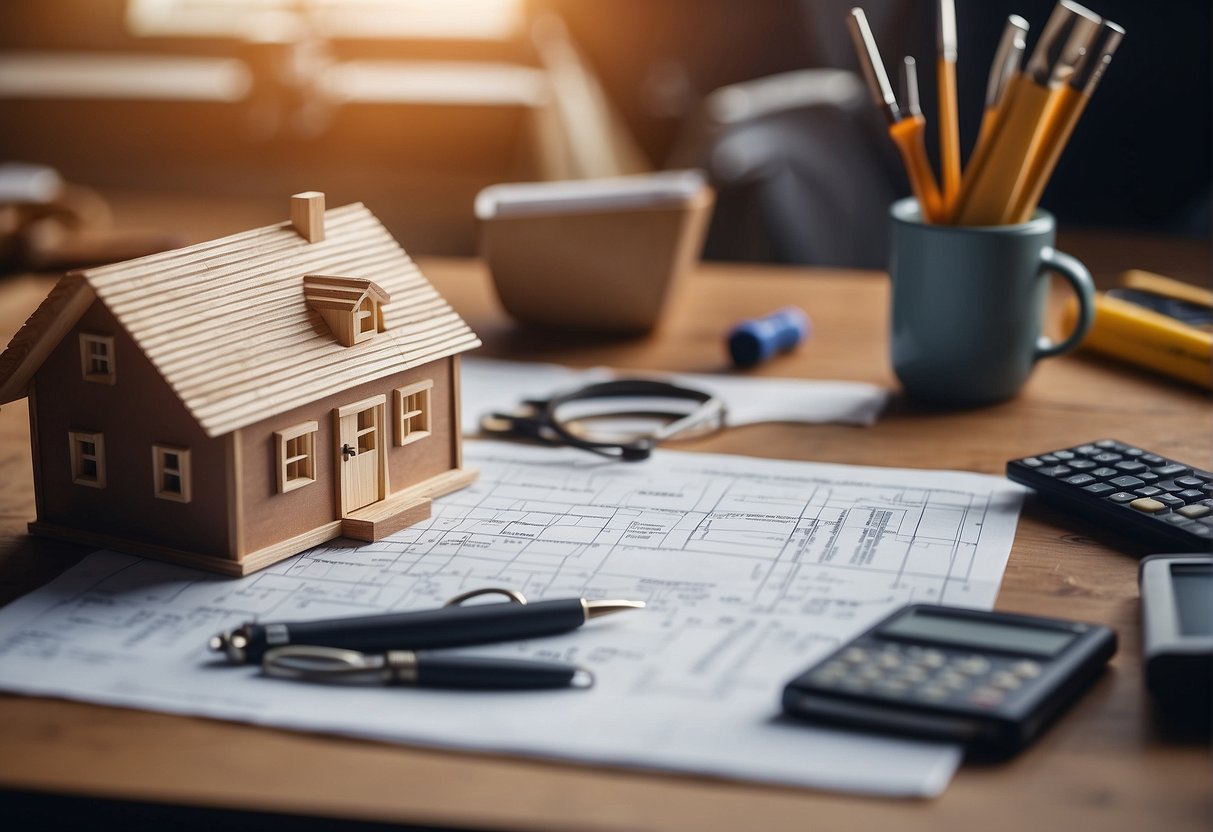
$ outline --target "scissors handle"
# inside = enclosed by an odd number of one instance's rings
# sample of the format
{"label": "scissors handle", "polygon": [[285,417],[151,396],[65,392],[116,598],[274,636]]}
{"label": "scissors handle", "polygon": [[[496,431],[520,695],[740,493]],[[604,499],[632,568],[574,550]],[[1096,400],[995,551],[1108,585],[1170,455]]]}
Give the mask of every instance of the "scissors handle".
{"label": "scissors handle", "polygon": [[484,657],[467,657],[424,654],[417,658],[415,684],[419,686],[464,689],[546,689],[570,687],[591,687],[594,678],[587,669],[567,663]]}

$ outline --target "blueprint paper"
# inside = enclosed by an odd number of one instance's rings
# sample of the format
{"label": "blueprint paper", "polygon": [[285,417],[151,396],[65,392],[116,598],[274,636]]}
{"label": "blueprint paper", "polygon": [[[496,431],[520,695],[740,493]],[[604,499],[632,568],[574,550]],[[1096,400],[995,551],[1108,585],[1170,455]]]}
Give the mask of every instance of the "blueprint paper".
{"label": "blueprint paper", "polygon": [[[620,465],[574,451],[470,441],[464,459],[482,473],[475,485],[434,502],[434,518],[372,545],[334,541],[245,578],[231,579],[112,552],[94,553],[52,583],[0,610],[0,687],[11,691],[409,743],[886,795],[931,796],[944,790],[961,757],[957,747],[846,733],[782,721],[778,716],[782,685],[810,663],[904,602],[945,602],[981,608],[992,607],[1013,538],[1022,489],[998,477],[965,473],[823,465],[659,450],[649,462]],[[464,649],[466,653],[556,659],[583,664],[598,678],[591,690],[494,693],[322,686],[265,678],[255,668],[222,666],[206,648],[208,637],[252,619],[292,621],[434,606],[463,591],[490,586],[518,589],[531,598],[642,599],[649,607],[596,619],[569,635]]]}
{"label": "blueprint paper", "polygon": [[524,398],[545,399],[556,393],[617,377],[655,377],[714,395],[725,401],[728,424],[734,426],[753,423],[778,421],[820,423],[833,422],[866,426],[873,425],[888,401],[888,390],[866,382],[697,374],[675,374],[653,371],[623,371],[600,367],[582,370],[555,364],[464,357],[461,362],[461,424],[464,435],[477,435],[481,417],[490,412],[512,412]]}

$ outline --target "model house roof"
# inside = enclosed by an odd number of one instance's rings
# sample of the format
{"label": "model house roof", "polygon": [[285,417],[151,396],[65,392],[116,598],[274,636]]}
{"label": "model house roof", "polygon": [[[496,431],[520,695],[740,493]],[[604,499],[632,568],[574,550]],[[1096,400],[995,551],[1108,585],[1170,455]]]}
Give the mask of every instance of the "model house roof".
{"label": "model house roof", "polygon": [[[479,346],[479,339],[431,285],[383,225],[361,203],[324,211],[322,232],[310,243],[304,231],[287,222],[168,252],[69,274],[62,279],[0,355],[0,404],[22,397],[39,365],[98,297],[148,358],[208,435],[218,436],[355,386]],[[358,299],[376,301],[374,337],[343,347],[305,289],[305,278],[311,287],[354,287]]]}

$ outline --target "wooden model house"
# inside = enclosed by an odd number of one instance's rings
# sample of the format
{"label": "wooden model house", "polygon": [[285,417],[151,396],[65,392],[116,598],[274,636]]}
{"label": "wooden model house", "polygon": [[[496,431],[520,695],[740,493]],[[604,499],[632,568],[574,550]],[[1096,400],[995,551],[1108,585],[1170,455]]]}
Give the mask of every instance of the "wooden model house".
{"label": "wooden model house", "polygon": [[430,499],[468,484],[476,474],[462,467],[459,422],[459,354],[480,344],[474,333],[439,295],[379,221],[360,203],[325,211],[323,193],[293,196],[290,221],[169,252],[69,274],[61,280],[0,356],[0,405],[28,395],[38,511],[31,533],[167,559],[235,575],[245,574],[337,536],[373,541],[429,516]]}

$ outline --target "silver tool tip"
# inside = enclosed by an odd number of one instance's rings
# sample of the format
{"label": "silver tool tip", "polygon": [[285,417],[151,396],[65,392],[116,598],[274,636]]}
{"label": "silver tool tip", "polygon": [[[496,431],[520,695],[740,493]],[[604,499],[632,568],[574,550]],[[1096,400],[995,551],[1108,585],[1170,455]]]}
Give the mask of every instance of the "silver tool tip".
{"label": "silver tool tip", "polygon": [[594,601],[585,601],[586,618],[590,619],[631,609],[640,609],[646,606],[645,602],[624,600],[596,600]]}
{"label": "silver tool tip", "polygon": [[874,102],[883,113],[890,124],[900,121],[902,116],[865,14],[861,8],[855,7],[850,10],[847,21],[856,50],[860,68]]}
{"label": "silver tool tip", "polygon": [[906,55],[903,60],[901,71],[902,94],[905,112],[914,117],[921,115],[921,109],[915,58]]}
{"label": "silver tool tip", "polygon": [[945,60],[953,62],[957,61],[958,45],[956,12],[954,0],[941,0],[938,4],[937,27],[937,46],[939,56]]}

